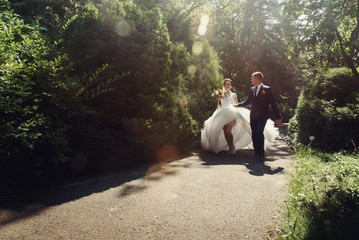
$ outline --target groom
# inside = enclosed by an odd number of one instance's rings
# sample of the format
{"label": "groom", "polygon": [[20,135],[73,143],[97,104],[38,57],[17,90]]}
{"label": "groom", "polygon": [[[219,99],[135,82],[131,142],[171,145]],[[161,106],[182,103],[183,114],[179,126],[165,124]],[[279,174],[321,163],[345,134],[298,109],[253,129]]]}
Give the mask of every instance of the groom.
{"label": "groom", "polygon": [[251,104],[250,119],[250,124],[252,132],[252,139],[255,152],[255,158],[259,158],[260,161],[264,161],[264,136],[263,132],[268,118],[269,118],[269,105],[271,105],[275,115],[275,124],[281,124],[281,117],[276,103],[270,87],[265,85],[262,83],[263,75],[261,72],[254,72],[251,77],[251,80],[253,87],[251,87],[247,100],[244,101],[235,106],[238,107],[242,107]]}

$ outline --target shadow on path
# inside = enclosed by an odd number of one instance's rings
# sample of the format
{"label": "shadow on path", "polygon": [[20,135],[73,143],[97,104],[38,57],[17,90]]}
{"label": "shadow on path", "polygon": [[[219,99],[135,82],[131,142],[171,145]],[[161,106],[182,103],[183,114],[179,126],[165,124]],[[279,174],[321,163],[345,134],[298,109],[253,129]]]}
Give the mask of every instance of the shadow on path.
{"label": "shadow on path", "polygon": [[268,158],[264,162],[257,159],[253,159],[254,151],[252,150],[240,150],[234,155],[228,156],[225,152],[221,152],[217,154],[212,153],[207,151],[201,151],[199,154],[200,159],[203,161],[203,165],[207,166],[216,165],[244,165],[248,169],[250,174],[257,176],[262,176],[265,174],[275,174],[281,172],[285,168],[279,167],[275,168],[277,169],[273,169],[265,163],[274,159]]}
{"label": "shadow on path", "polygon": [[39,192],[33,194],[25,199],[8,204],[0,208],[0,228],[8,224],[40,213],[44,211],[49,207],[73,201],[90,195],[96,193],[102,192],[112,188],[116,187],[133,180],[143,178],[148,171],[148,167],[141,167],[141,168],[124,171],[105,176],[89,177],[76,182],[59,186]]}
{"label": "shadow on path", "polygon": [[[0,207],[0,228],[16,221],[39,214],[48,208],[54,206],[77,200],[95,193],[99,193],[117,187],[122,186],[119,197],[124,197],[137,192],[142,191],[147,187],[140,185],[140,186],[132,183],[133,180],[142,179],[153,181],[157,181],[166,176],[176,174],[176,170],[171,170],[164,168],[168,162],[151,165],[145,165],[123,170],[110,174],[94,176],[90,176],[67,184],[63,184],[38,192],[33,192],[25,198],[20,201],[10,202]],[[177,161],[193,155],[189,154],[183,156]]]}
{"label": "shadow on path", "polygon": [[[95,193],[99,193],[122,185],[122,189],[119,194],[119,197],[124,197],[132,193],[144,190],[146,186],[141,186],[134,185],[131,181],[138,179],[152,180],[156,181],[166,176],[176,174],[176,170],[166,167],[166,164],[159,164],[151,167],[145,166],[134,169],[126,170],[105,176],[91,177],[72,183],[55,187],[44,191],[40,193],[35,193],[24,200],[8,204],[0,208],[0,228],[1,228],[13,222],[39,214],[50,207],[77,200]],[[271,167],[271,162],[281,159],[291,158],[291,154],[283,138],[278,138],[270,147],[266,153],[267,160],[264,163],[252,158],[254,150],[239,150],[234,156],[228,156],[224,151],[218,154],[214,154],[206,151],[199,151],[198,155],[201,161],[201,166],[228,165],[243,165],[249,170],[249,174],[256,176],[271,175],[280,173],[285,169],[282,167]],[[175,161],[178,163],[172,163],[171,167],[191,167],[191,163],[187,162]],[[178,160],[184,160],[185,156]]]}

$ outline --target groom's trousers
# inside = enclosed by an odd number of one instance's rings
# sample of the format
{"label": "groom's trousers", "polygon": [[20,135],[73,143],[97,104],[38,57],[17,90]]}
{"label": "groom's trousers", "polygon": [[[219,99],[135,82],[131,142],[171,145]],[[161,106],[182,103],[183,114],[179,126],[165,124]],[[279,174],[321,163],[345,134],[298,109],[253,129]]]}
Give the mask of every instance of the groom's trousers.
{"label": "groom's trousers", "polygon": [[268,119],[264,118],[262,119],[250,119],[250,123],[252,132],[252,137],[253,145],[255,152],[256,155],[260,156],[264,156],[264,133],[263,135],[264,130],[267,120]]}

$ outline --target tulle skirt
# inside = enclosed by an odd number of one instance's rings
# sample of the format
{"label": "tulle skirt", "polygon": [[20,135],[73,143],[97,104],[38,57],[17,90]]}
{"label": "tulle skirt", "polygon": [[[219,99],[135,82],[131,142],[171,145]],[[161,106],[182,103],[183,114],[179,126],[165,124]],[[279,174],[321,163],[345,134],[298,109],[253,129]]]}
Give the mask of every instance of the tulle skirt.
{"label": "tulle skirt", "polygon": [[[236,108],[232,105],[226,105],[228,106],[223,106],[215,111],[212,116],[205,121],[203,127],[201,131],[201,144],[203,149],[211,151],[215,153],[222,151],[227,151],[229,147],[225,138],[223,130],[223,127],[227,124],[235,120],[235,124],[232,129],[233,141],[236,150],[241,149],[253,149],[249,113],[250,115],[250,110],[240,107]],[[272,142],[274,141],[279,134],[278,130],[276,129],[272,120],[268,119],[265,128],[264,132],[265,142],[265,148]]]}

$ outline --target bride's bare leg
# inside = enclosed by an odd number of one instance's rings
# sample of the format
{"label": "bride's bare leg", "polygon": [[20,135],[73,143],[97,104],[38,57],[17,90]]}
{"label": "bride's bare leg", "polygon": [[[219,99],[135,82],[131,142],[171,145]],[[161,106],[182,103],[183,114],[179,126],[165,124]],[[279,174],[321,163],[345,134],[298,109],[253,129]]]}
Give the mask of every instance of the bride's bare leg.
{"label": "bride's bare leg", "polygon": [[232,129],[235,124],[235,121],[233,121],[229,123],[224,126],[223,129],[225,137],[226,140],[229,146],[230,147],[234,146],[233,141]]}

